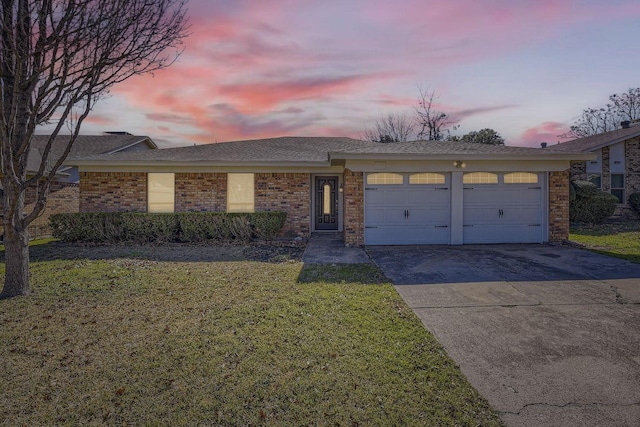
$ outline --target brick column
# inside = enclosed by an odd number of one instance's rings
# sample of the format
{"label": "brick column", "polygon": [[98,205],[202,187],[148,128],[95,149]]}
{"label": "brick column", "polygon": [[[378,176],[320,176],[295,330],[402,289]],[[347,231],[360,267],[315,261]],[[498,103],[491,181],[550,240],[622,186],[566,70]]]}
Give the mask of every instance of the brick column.
{"label": "brick column", "polygon": [[569,182],[570,174],[569,169],[561,172],[549,172],[549,242],[561,242],[568,239],[569,235]]}
{"label": "brick column", "polygon": [[344,241],[346,246],[360,246],[364,245],[364,181],[362,172],[355,172],[345,169],[344,174],[344,189],[343,193],[344,201],[344,217],[343,221],[344,229]]}

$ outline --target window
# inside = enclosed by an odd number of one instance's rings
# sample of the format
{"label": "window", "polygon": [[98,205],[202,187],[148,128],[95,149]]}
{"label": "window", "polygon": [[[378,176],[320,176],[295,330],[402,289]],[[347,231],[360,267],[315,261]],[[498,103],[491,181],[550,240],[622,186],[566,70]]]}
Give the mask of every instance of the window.
{"label": "window", "polygon": [[174,212],[175,189],[175,175],[172,173],[148,173],[147,177],[148,185],[148,212],[155,213],[167,213]]}
{"label": "window", "polygon": [[602,189],[601,174],[594,173],[590,173],[589,175],[588,173],[588,181],[594,184],[598,189]]}
{"label": "window", "polygon": [[611,174],[611,194],[617,197],[620,203],[624,203],[625,199],[624,192],[624,174]]}
{"label": "window", "polygon": [[254,212],[254,174],[250,173],[229,173],[227,176],[227,212]]}
{"label": "window", "polygon": [[367,184],[376,185],[402,185],[404,181],[403,179],[403,175],[395,173],[373,173],[367,175]]}
{"label": "window", "polygon": [[445,175],[437,173],[416,173],[410,175],[409,180],[409,184],[445,184]]}
{"label": "window", "polygon": [[464,184],[498,184],[498,178],[497,174],[485,172],[474,172],[472,173],[468,173],[464,174],[463,179]]}
{"label": "window", "polygon": [[508,173],[504,175],[504,184],[538,184],[538,175],[534,173],[524,172],[514,172],[512,173]]}

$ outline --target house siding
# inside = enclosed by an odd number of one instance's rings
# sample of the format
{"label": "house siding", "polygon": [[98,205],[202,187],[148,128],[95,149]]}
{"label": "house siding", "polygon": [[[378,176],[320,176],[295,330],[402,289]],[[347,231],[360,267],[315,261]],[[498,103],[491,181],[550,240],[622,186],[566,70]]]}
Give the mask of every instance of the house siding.
{"label": "house siding", "polygon": [[344,241],[346,246],[360,246],[364,245],[364,181],[362,172],[353,172],[349,169],[345,169],[344,174],[344,189],[343,193],[344,201],[344,217],[343,221],[344,227]]}
{"label": "house siding", "polygon": [[310,235],[310,208],[311,186],[311,177],[309,173],[255,173],[255,211],[287,211],[287,221],[281,233],[282,236],[298,236],[305,237]]}
{"label": "house siding", "polygon": [[549,242],[561,242],[569,239],[569,228],[570,224],[569,215],[569,186],[570,172],[568,170],[560,172],[549,172]]}
{"label": "house siding", "polygon": [[175,173],[175,212],[200,211],[217,211],[224,212],[226,208],[227,199],[226,195],[227,191],[227,173]]}
{"label": "house siding", "polygon": [[80,203],[79,208],[80,212],[147,212],[147,174],[139,172],[80,172]]}

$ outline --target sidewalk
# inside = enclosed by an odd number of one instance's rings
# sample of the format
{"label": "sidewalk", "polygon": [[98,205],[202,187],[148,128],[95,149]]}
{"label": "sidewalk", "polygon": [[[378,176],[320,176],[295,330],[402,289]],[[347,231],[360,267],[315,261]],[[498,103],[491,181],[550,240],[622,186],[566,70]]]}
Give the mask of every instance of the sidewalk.
{"label": "sidewalk", "polygon": [[314,233],[308,243],[303,255],[303,262],[306,264],[350,264],[369,263],[370,259],[362,247],[345,247],[342,235],[338,233],[325,233],[327,234]]}

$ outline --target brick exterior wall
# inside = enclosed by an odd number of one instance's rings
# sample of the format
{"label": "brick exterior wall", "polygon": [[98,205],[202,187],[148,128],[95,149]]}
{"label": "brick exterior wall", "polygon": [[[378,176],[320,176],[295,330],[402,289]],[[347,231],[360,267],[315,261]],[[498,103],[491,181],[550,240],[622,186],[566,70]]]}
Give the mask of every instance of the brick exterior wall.
{"label": "brick exterior wall", "polygon": [[571,180],[581,180],[586,181],[588,178],[586,170],[586,162],[576,162],[571,164],[570,174]]}
{"label": "brick exterior wall", "polygon": [[602,150],[602,179],[601,177],[602,189],[603,191],[610,192],[610,152],[609,147],[603,147]]}
{"label": "brick exterior wall", "polygon": [[287,212],[287,221],[282,231],[282,236],[301,236],[305,237],[310,235],[311,217],[310,207],[311,189],[311,177],[309,173],[255,173],[255,211],[261,211],[278,210]]}
{"label": "brick exterior wall", "polygon": [[175,173],[175,212],[198,211],[217,211],[222,212],[226,211],[227,173]]}
{"label": "brick exterior wall", "polygon": [[80,212],[147,212],[147,174],[136,172],[80,172],[80,201],[79,208]]}
{"label": "brick exterior wall", "polygon": [[569,235],[569,227],[570,223],[569,216],[569,184],[570,174],[569,169],[561,172],[549,172],[549,242],[561,242],[568,239]]}
{"label": "brick exterior wall", "polygon": [[344,174],[344,189],[343,193],[344,203],[344,217],[343,221],[344,231],[344,241],[346,246],[360,246],[364,245],[364,180],[362,172],[355,172],[345,169]]}
{"label": "brick exterior wall", "polygon": [[[51,232],[49,225],[49,217],[54,214],[61,213],[74,213],[79,211],[79,189],[78,184],[59,182],[52,182],[47,199],[46,207],[41,213],[28,227],[30,237],[33,238],[44,236],[49,236]],[[39,191],[39,187],[34,186],[27,188],[25,194],[25,213],[28,214],[35,206],[35,200]],[[0,231],[3,231],[0,224]]]}

